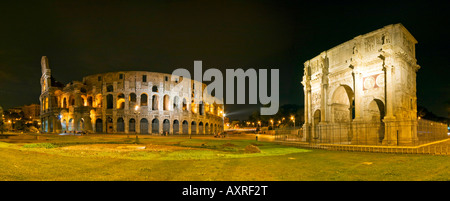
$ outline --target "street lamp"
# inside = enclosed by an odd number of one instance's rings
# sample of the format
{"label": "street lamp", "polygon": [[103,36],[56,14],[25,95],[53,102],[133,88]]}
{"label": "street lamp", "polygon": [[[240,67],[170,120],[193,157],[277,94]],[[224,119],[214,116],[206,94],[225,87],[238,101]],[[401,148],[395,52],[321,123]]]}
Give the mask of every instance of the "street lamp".
{"label": "street lamp", "polygon": [[291,116],[291,120],[293,121],[294,125],[294,131],[295,129],[295,120],[294,116]]}

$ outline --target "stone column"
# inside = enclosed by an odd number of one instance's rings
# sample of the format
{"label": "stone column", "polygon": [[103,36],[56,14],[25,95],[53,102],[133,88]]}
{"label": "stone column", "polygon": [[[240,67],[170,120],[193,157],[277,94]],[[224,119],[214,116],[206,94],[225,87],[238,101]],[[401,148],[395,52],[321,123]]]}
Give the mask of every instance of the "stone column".
{"label": "stone column", "polygon": [[394,115],[394,104],[395,100],[394,93],[395,88],[394,77],[393,70],[394,72],[394,66],[392,66],[391,58],[387,57],[385,59],[385,71],[386,77],[385,81],[386,91],[386,106],[385,104],[386,110],[386,115],[383,120],[385,124],[385,137],[383,140],[383,144],[390,145],[398,145],[398,137],[399,133],[398,126],[396,119]]}
{"label": "stone column", "polygon": [[354,96],[355,102],[355,106],[354,104],[355,110],[355,120],[357,121],[361,121],[362,119],[362,108],[363,110],[362,103],[362,95],[363,89],[362,76],[360,72],[358,71],[354,71],[355,79],[355,86],[354,90],[355,98]]}

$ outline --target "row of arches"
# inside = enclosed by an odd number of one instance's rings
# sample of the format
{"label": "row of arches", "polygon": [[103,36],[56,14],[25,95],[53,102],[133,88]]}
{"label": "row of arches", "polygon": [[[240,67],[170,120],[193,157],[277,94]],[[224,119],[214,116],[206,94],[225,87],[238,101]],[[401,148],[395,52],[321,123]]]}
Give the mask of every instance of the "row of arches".
{"label": "row of arches", "polygon": [[[355,94],[352,89],[352,88],[347,85],[341,85],[335,89],[329,101],[329,112],[321,110],[325,108],[318,108],[312,111],[312,123],[317,124],[322,121],[326,120],[335,123],[347,123],[351,122],[355,119],[357,110],[359,110],[362,114],[359,115],[366,121],[377,122],[381,122],[385,115],[385,107],[384,103],[381,99],[375,98],[368,101],[366,105],[358,105],[363,109],[355,107]],[[327,118],[326,115],[330,115]]]}
{"label": "row of arches", "polygon": [[[126,122],[122,117],[119,117],[116,122],[116,128],[115,132],[112,128],[114,123],[112,118],[108,118],[105,123],[106,123],[106,133],[122,133],[126,132],[126,128],[125,123],[128,127],[127,133],[131,133],[150,134],[148,133],[159,134],[162,132],[164,134],[213,134],[218,133],[221,128],[220,124],[204,123],[201,120],[198,124],[196,121],[191,121],[190,123],[186,120],[180,123],[178,120],[173,120],[173,122],[165,118],[162,123],[162,127],[160,130],[160,120],[156,118],[150,121],[145,118],[140,119],[138,123],[133,117]],[[99,117],[95,122],[95,132],[100,133],[104,133],[103,126],[103,120]]]}
{"label": "row of arches", "polygon": [[[203,116],[206,112],[213,113],[217,113],[221,109],[213,104],[205,104],[201,101],[199,104],[195,104],[193,100],[188,108],[188,101],[184,97],[181,101],[180,97],[176,96],[172,98],[167,94],[164,95],[162,99],[162,105],[160,104],[160,100],[159,95],[155,94],[150,97],[147,93],[142,93],[139,98],[139,104],[137,100],[138,98],[135,93],[130,93],[127,98],[126,95],[122,93],[117,94],[119,95],[107,94],[106,97],[106,109],[124,109],[127,101],[130,109],[137,107],[135,106],[147,107],[151,107],[151,110],[160,110],[160,108],[165,111],[174,110],[178,110],[187,111],[189,107],[193,113],[198,113]],[[94,99],[93,96],[85,96],[83,95],[80,97],[79,106],[99,107],[100,109],[102,106],[102,94],[97,94]],[[66,97],[62,97],[61,103],[57,104],[62,108],[67,108],[70,106],[77,106],[75,99],[73,95]]]}

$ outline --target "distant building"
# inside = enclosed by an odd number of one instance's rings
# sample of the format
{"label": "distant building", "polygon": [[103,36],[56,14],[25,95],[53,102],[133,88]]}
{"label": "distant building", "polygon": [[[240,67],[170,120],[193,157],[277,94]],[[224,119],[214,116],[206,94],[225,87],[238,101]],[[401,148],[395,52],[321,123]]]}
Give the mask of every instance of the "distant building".
{"label": "distant building", "polygon": [[38,104],[29,104],[31,105],[26,105],[21,107],[21,109],[24,115],[24,118],[27,119],[32,122],[40,122],[40,105]]}

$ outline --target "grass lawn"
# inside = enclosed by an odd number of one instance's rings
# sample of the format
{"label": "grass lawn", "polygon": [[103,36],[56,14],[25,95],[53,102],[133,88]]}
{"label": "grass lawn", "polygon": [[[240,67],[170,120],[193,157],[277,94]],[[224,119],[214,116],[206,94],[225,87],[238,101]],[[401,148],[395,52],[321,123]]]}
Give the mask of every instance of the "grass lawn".
{"label": "grass lawn", "polygon": [[[0,180],[31,181],[37,180],[92,181],[130,180],[183,181],[285,181],[311,181],[318,180],[323,181],[372,180],[450,180],[450,156],[409,155],[374,153],[348,152],[342,152],[319,150],[309,150],[283,146],[267,142],[258,142],[254,140],[237,139],[233,140],[209,138],[181,138],[141,136],[137,139],[133,136],[117,136],[111,137],[98,135],[88,136],[25,135],[16,138],[12,137],[0,140]],[[250,145],[260,148],[261,153],[252,153],[245,149]]]}

